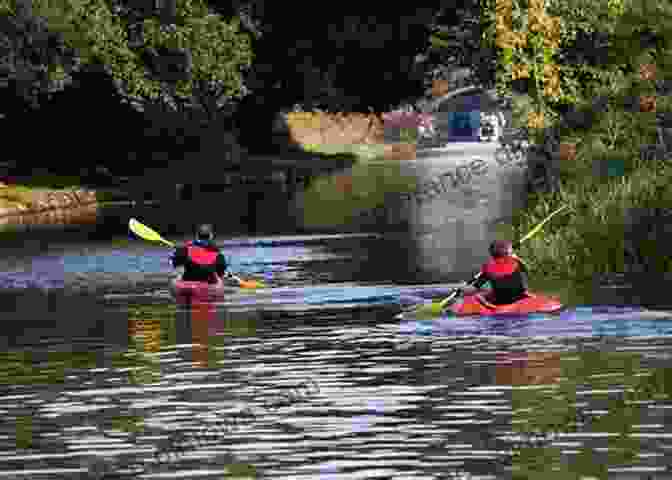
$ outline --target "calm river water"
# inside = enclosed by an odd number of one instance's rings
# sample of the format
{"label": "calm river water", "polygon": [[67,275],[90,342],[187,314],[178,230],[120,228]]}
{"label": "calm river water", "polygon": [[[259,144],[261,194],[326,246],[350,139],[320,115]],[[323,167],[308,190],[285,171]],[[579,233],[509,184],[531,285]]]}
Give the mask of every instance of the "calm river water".
{"label": "calm river water", "polygon": [[451,285],[407,286],[395,266],[395,241],[377,236],[283,237],[220,239],[236,273],[268,278],[274,290],[232,296],[221,303],[191,307],[176,306],[166,286],[173,273],[168,262],[169,249],[120,236],[83,239],[81,235],[56,239],[38,236],[5,243],[0,268],[0,314],[5,332],[0,350],[1,389],[0,478],[214,478],[325,479],[572,478],[671,478],[672,424],[667,422],[672,382],[670,371],[672,317],[646,318],[631,312],[572,310],[563,317],[442,323],[396,320],[400,299],[446,293]]}

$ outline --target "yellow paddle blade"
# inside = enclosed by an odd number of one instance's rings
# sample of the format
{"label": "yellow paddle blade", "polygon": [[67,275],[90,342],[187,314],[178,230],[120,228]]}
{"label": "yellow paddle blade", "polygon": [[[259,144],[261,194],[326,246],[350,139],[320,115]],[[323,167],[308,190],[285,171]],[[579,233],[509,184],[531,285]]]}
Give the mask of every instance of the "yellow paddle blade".
{"label": "yellow paddle blade", "polygon": [[420,320],[436,318],[440,316],[443,309],[440,301],[435,301],[429,304],[425,304],[421,305],[414,309],[406,312],[404,314],[407,318],[411,318],[416,320]]}
{"label": "yellow paddle blade", "polygon": [[439,314],[443,309],[454,297],[455,296],[450,296],[438,302],[433,302],[432,304],[433,312],[438,310]]}
{"label": "yellow paddle blade", "polygon": [[264,288],[267,286],[263,282],[255,280],[245,280],[241,278],[236,275],[230,273],[229,275],[235,280],[237,281],[240,288],[252,289],[259,288]]}
{"label": "yellow paddle blade", "polygon": [[437,316],[441,314],[443,310],[443,308],[446,302],[442,301],[436,302],[436,301],[431,303],[428,307],[427,312],[433,316]]}
{"label": "yellow paddle blade", "polygon": [[240,280],[239,283],[239,287],[248,289],[263,288],[266,286],[261,282],[253,280]]}
{"label": "yellow paddle blade", "polygon": [[139,237],[148,241],[157,241],[163,243],[168,246],[175,247],[175,244],[162,238],[157,232],[143,224],[139,222],[132,217],[129,221],[129,229],[135,234]]}
{"label": "yellow paddle blade", "polygon": [[550,214],[541,222],[536,226],[522,238],[520,239],[518,243],[522,243],[530,238],[538,232],[551,218],[564,209],[569,206],[565,204]]}

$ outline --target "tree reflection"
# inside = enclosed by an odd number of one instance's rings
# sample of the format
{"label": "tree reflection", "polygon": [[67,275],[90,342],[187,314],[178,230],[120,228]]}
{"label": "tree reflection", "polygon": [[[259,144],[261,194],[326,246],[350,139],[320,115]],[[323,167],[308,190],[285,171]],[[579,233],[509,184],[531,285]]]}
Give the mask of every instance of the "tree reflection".
{"label": "tree reflection", "polygon": [[129,306],[128,311],[129,333],[129,347],[128,356],[142,363],[130,372],[130,382],[137,384],[151,384],[159,381],[161,370],[158,356],[153,355],[161,351],[162,317],[170,316],[175,307],[171,305],[140,305],[136,306]]}
{"label": "tree reflection", "polygon": [[[535,478],[561,479],[587,477],[608,478],[608,467],[633,466],[641,449],[641,440],[632,436],[635,425],[641,424],[644,412],[640,402],[667,399],[670,394],[670,368],[649,370],[641,368],[641,353],[585,351],[580,353],[562,352],[517,352],[498,357],[497,372],[497,384],[512,385],[513,432],[522,439],[513,446],[512,474],[514,479]],[[575,448],[579,452],[568,461],[562,459],[562,450],[558,444],[558,434],[577,433],[606,433],[607,455],[601,455],[591,446],[582,445]],[[589,410],[589,405],[594,408],[598,403],[602,409]]]}

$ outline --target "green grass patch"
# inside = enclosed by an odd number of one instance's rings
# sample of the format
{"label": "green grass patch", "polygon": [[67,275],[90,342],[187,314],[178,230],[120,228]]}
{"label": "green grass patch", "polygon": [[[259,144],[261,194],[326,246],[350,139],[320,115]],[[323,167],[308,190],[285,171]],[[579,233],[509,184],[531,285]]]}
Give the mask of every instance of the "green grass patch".
{"label": "green grass patch", "polygon": [[0,207],[12,208],[18,205],[32,206],[34,202],[34,192],[36,189],[21,185],[9,185],[11,186],[4,187],[0,189]]}
{"label": "green grass patch", "polygon": [[337,145],[315,144],[305,144],[301,146],[308,152],[330,155],[339,154],[352,154],[359,160],[372,160],[383,156],[384,150],[384,146],[381,144],[357,144]]}
{"label": "green grass patch", "polygon": [[416,179],[402,172],[398,162],[391,162],[380,164],[357,163],[347,170],[336,175],[323,176],[315,180],[304,194],[304,225],[313,228],[326,228],[336,226],[344,227],[349,225],[363,212],[371,211],[385,204],[387,193],[413,192],[416,188]]}
{"label": "green grass patch", "polygon": [[52,189],[70,189],[81,188],[81,176],[65,175],[61,175],[48,172],[37,172],[37,173],[24,177],[17,177],[15,180],[16,184],[22,186],[35,188]]}
{"label": "green grass patch", "polygon": [[96,198],[97,202],[102,203],[110,202],[127,201],[129,200],[130,196],[128,193],[120,189],[96,189]]}
{"label": "green grass patch", "polygon": [[[15,177],[13,183],[4,187],[0,188],[0,207],[9,208],[14,208],[19,205],[23,205],[29,207],[33,205],[37,193],[43,193],[48,191],[77,190],[82,189],[79,176],[66,176],[48,173],[39,173],[29,177]],[[128,200],[129,194],[120,189],[116,188],[102,188],[96,189],[96,198],[98,202],[102,203]]]}

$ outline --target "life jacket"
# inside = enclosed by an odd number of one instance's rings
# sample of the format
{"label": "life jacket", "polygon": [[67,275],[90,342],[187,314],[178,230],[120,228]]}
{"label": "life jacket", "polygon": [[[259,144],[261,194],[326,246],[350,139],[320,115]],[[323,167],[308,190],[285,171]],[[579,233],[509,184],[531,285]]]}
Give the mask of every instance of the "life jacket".
{"label": "life jacket", "polygon": [[194,241],[190,241],[185,244],[187,251],[187,262],[185,266],[185,273],[182,279],[192,281],[207,281],[211,283],[216,283],[217,279],[216,270],[216,264],[217,258],[220,252],[216,246],[205,242]]}
{"label": "life jacket", "polygon": [[524,278],[524,265],[516,258],[512,256],[506,256],[492,259],[483,265],[481,272],[489,280],[492,287],[492,303],[501,304],[513,303],[526,295],[526,288]]}

